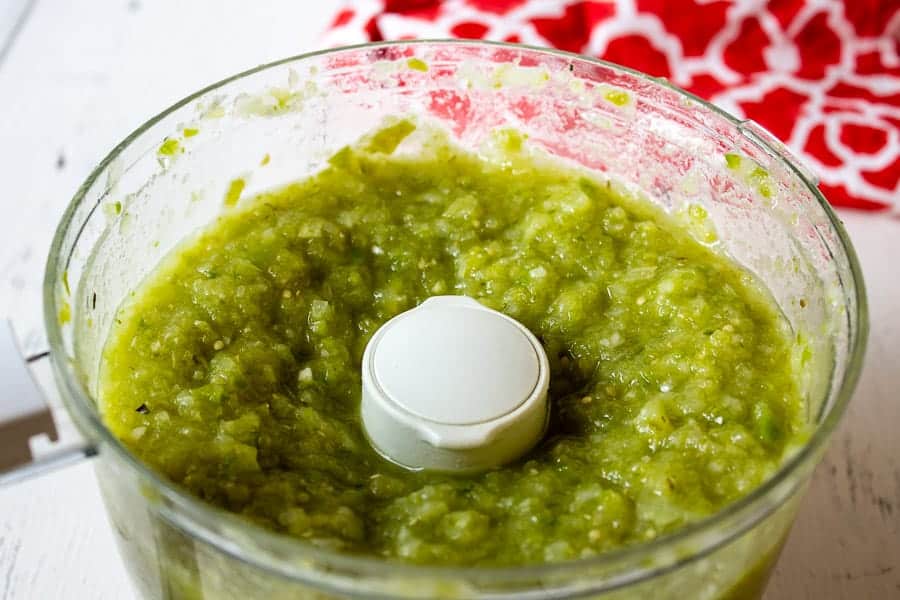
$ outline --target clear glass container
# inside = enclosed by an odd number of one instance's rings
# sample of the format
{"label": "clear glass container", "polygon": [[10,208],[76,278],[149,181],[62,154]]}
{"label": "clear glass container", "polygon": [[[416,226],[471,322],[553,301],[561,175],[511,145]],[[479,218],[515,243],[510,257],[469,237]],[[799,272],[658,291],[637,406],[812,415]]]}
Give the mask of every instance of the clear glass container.
{"label": "clear glass container", "polygon": [[[263,66],[203,89],[152,119],[115,148],[98,166],[74,197],[54,238],[45,279],[45,315],[56,382],[74,421],[97,452],[96,471],[123,556],[140,593],[147,599],[346,598],[590,598],[721,599],[758,598],[791,525],[800,498],[851,395],[859,373],[867,330],[866,304],[859,266],[842,226],[816,188],[815,181],[786,150],[752,122],[740,121],[667,83],[615,65],[555,51],[480,42],[442,41],[385,43],[314,53]],[[601,173],[679,217],[689,205],[703,205],[718,238],[717,247],[754,273],[766,285],[794,331],[804,362],[800,381],[814,433],[764,485],[717,514],[653,542],[625,548],[594,558],[528,568],[425,568],[329,552],[259,528],[193,498],[144,466],[104,427],[95,400],[102,347],[119,304],[182,239],[213,220],[234,177],[247,180],[246,196],[320,170],[328,156],[391,116],[411,115],[451,131],[457,144],[477,150],[499,126],[526,132],[530,143],[555,156]]]}

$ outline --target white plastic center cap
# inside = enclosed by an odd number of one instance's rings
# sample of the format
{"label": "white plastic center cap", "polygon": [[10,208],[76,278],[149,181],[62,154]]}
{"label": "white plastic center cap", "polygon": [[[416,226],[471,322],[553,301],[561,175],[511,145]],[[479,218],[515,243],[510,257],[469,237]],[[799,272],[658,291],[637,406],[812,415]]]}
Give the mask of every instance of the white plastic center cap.
{"label": "white plastic center cap", "polygon": [[509,462],[529,450],[541,437],[547,424],[549,368],[543,348],[531,332],[514,320],[465,296],[437,296],[385,323],[370,340],[363,357],[362,421],[375,448],[385,457],[408,468],[465,471],[483,470]]}

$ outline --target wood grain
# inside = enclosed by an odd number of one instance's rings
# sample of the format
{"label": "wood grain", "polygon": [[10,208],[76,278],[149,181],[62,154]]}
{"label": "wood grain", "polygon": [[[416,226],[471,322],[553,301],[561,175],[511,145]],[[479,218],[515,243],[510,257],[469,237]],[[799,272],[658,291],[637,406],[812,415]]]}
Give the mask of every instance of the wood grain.
{"label": "wood grain", "polygon": [[769,588],[767,600],[816,600],[825,599],[876,600],[900,598],[900,400],[900,311],[900,271],[896,268],[900,257],[900,221],[887,217],[844,212],[840,215],[849,230],[862,264],[869,296],[871,331],[864,370],[854,398],[825,458],[817,471]]}
{"label": "wood grain", "polygon": [[[333,8],[329,3],[220,0],[175,1],[105,0],[77,3],[60,0],[38,0],[0,67],[0,170],[5,191],[0,196],[0,315],[11,315],[30,352],[45,348],[40,315],[40,288],[45,254],[56,222],[73,192],[100,158],[143,120],[196,88],[250,66],[313,48]],[[900,314],[900,220],[877,216],[842,213],[860,254],[868,284],[873,325],[867,362],[857,394],[827,456],[816,473],[800,515],[770,585],[766,600],[882,600],[900,597]],[[76,598],[103,600],[127,600],[134,596],[115,548],[90,465],[82,465],[12,488],[0,489],[0,600]]]}

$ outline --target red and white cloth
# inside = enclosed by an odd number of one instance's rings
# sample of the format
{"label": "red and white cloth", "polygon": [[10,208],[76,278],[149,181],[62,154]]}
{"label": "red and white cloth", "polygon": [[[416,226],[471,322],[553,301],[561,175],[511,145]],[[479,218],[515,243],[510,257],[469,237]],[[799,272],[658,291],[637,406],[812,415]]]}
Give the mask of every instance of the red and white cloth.
{"label": "red and white cloth", "polygon": [[900,213],[900,0],[604,0],[344,0],[339,7],[324,42],[332,46],[370,41],[421,38],[481,38],[555,47],[605,59],[665,78],[741,117],[752,118],[782,140],[820,176],[820,190],[834,205]]}

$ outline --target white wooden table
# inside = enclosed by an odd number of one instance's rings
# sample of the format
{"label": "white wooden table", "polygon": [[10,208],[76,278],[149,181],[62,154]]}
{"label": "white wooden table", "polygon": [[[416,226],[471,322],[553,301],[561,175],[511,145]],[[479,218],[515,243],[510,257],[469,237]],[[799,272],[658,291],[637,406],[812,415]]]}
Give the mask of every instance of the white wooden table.
{"label": "white wooden table", "polygon": [[[141,121],[201,86],[253,65],[312,49],[332,10],[328,0],[280,2],[227,0],[94,0],[90,2],[35,0],[9,50],[0,60],[0,314],[12,316],[28,350],[41,350],[40,283],[47,248],[57,220],[68,200],[96,162]],[[769,589],[767,600],[880,600],[900,597],[900,323],[900,220],[842,212],[861,258],[869,289],[872,329],[867,362],[854,403],[814,481]],[[83,464],[10,488],[0,489],[0,600],[62,599],[128,600],[135,597],[115,548],[90,465]],[[0,20],[28,0],[1,0]]]}

